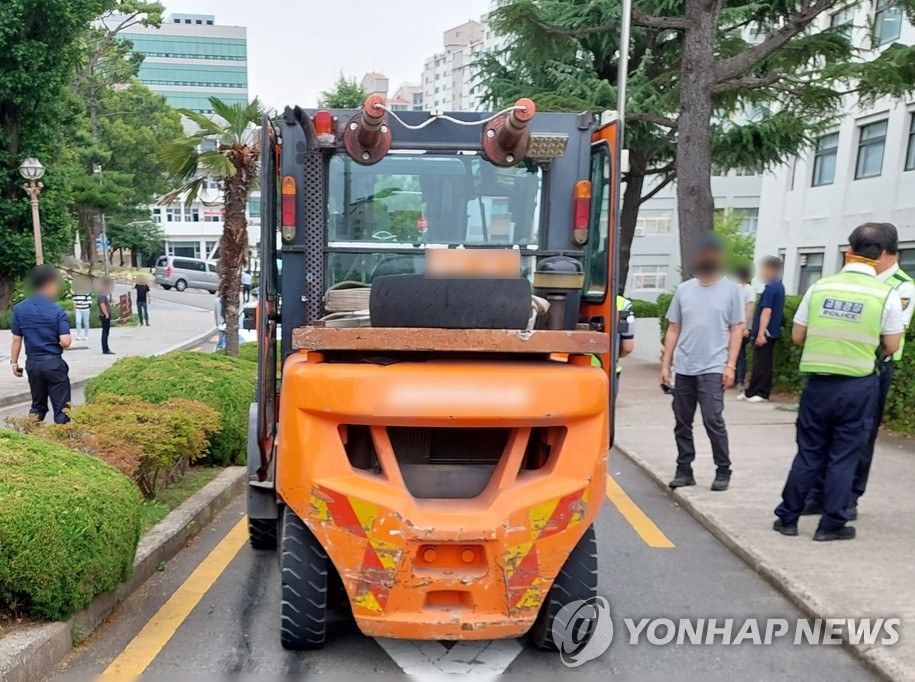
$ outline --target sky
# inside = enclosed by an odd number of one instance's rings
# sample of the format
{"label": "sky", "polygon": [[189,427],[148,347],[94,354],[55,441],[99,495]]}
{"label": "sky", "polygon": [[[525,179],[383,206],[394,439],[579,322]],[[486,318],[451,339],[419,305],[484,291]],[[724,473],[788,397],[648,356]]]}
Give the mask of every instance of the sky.
{"label": "sky", "polygon": [[282,109],[285,105],[315,106],[320,92],[329,88],[341,72],[358,80],[368,71],[380,71],[390,78],[391,95],[402,82],[420,82],[425,59],[442,50],[442,32],[471,18],[478,19],[489,8],[490,0],[162,0],[168,13],[198,13],[215,15],[217,25],[245,25],[248,30],[249,92],[271,108]]}

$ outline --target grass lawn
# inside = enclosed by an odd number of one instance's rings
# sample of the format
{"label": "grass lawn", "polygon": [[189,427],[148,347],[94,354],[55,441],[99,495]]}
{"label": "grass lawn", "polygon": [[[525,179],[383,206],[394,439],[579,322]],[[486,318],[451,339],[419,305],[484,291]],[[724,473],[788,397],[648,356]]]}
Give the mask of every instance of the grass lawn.
{"label": "grass lawn", "polygon": [[191,496],[217,477],[224,469],[219,467],[191,467],[181,480],[173,484],[166,490],[159,493],[155,499],[142,502],[141,508],[141,533],[145,533],[166,517],[168,513],[179,506]]}

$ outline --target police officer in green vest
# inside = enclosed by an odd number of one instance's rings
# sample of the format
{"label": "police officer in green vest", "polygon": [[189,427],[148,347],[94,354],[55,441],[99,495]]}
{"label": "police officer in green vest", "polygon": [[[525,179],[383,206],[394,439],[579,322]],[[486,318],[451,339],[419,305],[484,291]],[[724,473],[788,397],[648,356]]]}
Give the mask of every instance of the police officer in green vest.
{"label": "police officer in green vest", "polygon": [[859,460],[870,439],[876,410],[879,386],[877,362],[899,350],[904,329],[901,302],[893,287],[877,278],[877,261],[890,245],[887,232],[881,224],[869,223],[857,227],[848,240],[851,246],[841,273],[818,280],[806,293],[793,320],[792,340],[803,347],[800,370],[808,375],[801,399],[797,427],[797,453],[783,491],[783,501],[775,510],[774,530],[788,536],[798,535],[797,523],[808,495],[821,472],[825,472],[822,516],[814,537],[818,541],[844,540],[855,538],[855,529],[847,525],[849,499]]}
{"label": "police officer in green vest", "polygon": [[[859,462],[853,486],[849,509],[850,517],[857,518],[857,501],[865,491],[880,425],[882,422],[886,401],[893,377],[894,363],[901,361],[905,342],[904,333],[897,351],[890,356],[885,357],[879,365],[879,378],[878,399],[870,441]],[[877,278],[893,287],[900,299],[902,310],[902,326],[907,330],[911,322],[913,309],[910,304],[915,294],[915,284],[912,277],[900,268],[898,261],[898,231],[892,223],[882,223],[881,226],[885,231],[888,244],[877,265]]]}
{"label": "police officer in green vest", "polygon": [[[878,364],[878,395],[873,426],[868,445],[862,452],[857,468],[848,509],[849,520],[855,520],[858,514],[857,505],[858,500],[865,492],[880,426],[893,376],[894,362],[901,361],[905,339],[904,335],[898,350],[891,356],[885,356]],[[881,227],[886,233],[887,247],[876,263],[877,278],[887,283],[894,288],[901,301],[903,326],[908,330],[914,308],[910,305],[915,294],[915,284],[910,276],[899,267],[898,258],[898,233],[896,227],[889,223],[881,223]],[[803,514],[822,514],[822,474],[819,483],[808,497]]]}
{"label": "police officer in green vest", "polygon": [[634,310],[631,301],[620,295],[616,295],[616,308],[618,317],[617,332],[619,341],[619,345],[616,368],[617,377],[621,373],[622,367],[618,360],[629,355],[634,350],[635,340],[634,328],[635,324]]}

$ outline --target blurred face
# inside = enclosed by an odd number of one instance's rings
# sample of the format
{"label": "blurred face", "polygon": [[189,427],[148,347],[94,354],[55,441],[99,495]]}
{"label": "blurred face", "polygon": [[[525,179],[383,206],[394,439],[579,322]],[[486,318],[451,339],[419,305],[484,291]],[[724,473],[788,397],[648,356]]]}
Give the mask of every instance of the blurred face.
{"label": "blurred face", "polygon": [[61,286],[59,280],[54,279],[49,282],[40,288],[39,291],[46,297],[51,300],[56,300],[59,298]]}
{"label": "blurred face", "polygon": [[690,267],[690,271],[697,279],[706,279],[715,277],[721,271],[723,263],[723,254],[719,251],[715,249],[701,249],[694,253]]}
{"label": "blurred face", "polygon": [[769,282],[777,277],[777,271],[771,266],[763,265],[760,269],[760,273],[764,281]]}

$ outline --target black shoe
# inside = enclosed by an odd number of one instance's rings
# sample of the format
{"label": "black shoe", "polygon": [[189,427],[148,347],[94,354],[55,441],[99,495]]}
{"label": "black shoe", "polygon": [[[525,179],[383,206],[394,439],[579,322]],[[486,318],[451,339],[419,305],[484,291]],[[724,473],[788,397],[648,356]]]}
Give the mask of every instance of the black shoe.
{"label": "black shoe", "polygon": [[726,491],[729,486],[730,474],[718,473],[715,478],[711,486],[711,491]]}
{"label": "black shoe", "polygon": [[117,354],[112,351],[108,350],[109,351],[103,351],[103,354],[106,355],[113,355]]}
{"label": "black shoe", "polygon": [[792,524],[787,524],[780,519],[777,519],[773,524],[773,530],[774,530],[786,536],[793,537],[798,536],[798,528],[796,523]]}
{"label": "black shoe", "polygon": [[846,509],[848,521],[853,521],[857,520],[858,516],[857,505],[856,503],[851,503]]}
{"label": "black shoe", "polygon": [[811,499],[807,499],[804,506],[800,514],[803,515],[821,515],[823,511],[822,503],[818,501]]}
{"label": "black shoe", "polygon": [[669,482],[669,487],[672,489],[683,487],[696,485],[696,481],[691,472],[682,473],[678,472],[673,480]]}
{"label": "black shoe", "polygon": [[818,528],[813,537],[813,540],[822,542],[826,541],[841,540],[849,540],[855,538],[856,534],[855,528],[850,526],[844,526],[832,531],[827,531]]}

